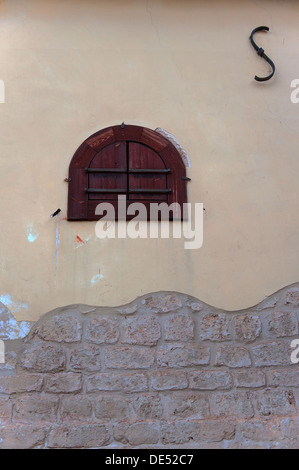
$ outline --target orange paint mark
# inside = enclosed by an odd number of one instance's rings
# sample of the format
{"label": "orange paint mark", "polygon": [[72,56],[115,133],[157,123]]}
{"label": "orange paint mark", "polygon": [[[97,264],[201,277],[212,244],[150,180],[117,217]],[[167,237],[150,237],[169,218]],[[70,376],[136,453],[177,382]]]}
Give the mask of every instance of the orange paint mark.
{"label": "orange paint mark", "polygon": [[83,243],[84,243],[84,242],[78,234],[76,238],[78,242]]}

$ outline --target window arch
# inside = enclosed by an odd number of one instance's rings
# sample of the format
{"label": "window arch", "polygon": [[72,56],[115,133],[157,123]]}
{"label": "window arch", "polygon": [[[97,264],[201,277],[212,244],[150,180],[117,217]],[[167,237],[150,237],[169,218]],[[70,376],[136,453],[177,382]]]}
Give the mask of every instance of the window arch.
{"label": "window arch", "polygon": [[95,214],[96,206],[102,202],[110,202],[114,206],[117,219],[117,211],[118,195],[125,195],[127,206],[133,202],[141,202],[149,209],[150,204],[164,202],[169,205],[175,202],[181,205],[181,213],[183,214],[183,203],[187,202],[186,180],[187,182],[185,166],[178,151],[170,141],[159,133],[144,127],[123,124],[106,128],[88,137],[79,147],[72,158],[69,169],[68,220],[98,220],[99,216]]}

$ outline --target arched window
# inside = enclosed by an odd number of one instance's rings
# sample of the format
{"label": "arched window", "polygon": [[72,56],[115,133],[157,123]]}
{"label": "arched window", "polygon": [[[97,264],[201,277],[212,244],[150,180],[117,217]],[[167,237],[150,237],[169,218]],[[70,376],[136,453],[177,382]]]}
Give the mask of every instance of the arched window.
{"label": "arched window", "polygon": [[95,214],[96,206],[102,202],[110,202],[114,207],[117,214],[118,195],[125,195],[127,206],[133,202],[141,202],[149,209],[150,204],[164,202],[169,205],[175,202],[179,204],[183,215],[183,205],[187,200],[185,166],[178,151],[170,141],[159,133],[144,127],[123,124],[104,129],[87,138],[76,151],[70,163],[69,172],[68,220],[98,220],[99,216]]}

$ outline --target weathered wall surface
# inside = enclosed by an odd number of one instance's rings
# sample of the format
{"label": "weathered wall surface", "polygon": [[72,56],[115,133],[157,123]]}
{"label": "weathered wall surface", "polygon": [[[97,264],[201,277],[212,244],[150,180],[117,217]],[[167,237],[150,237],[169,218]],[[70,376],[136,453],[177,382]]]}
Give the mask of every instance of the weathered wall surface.
{"label": "weathered wall surface", "polygon": [[[0,105],[0,209],[3,228],[0,234],[0,299],[19,320],[37,320],[42,313],[67,304],[122,305],[147,292],[166,291],[185,292],[219,308],[238,310],[254,305],[272,293],[299,280],[299,221],[298,148],[299,106],[290,101],[291,81],[299,77],[299,2],[288,0],[214,0],[208,2],[204,0],[80,0],[73,2],[66,0],[0,0],[0,78],[5,84],[5,103]],[[205,210],[203,247],[197,250],[184,250],[183,240],[98,240],[95,235],[95,224],[90,222],[70,223],[66,221],[68,165],[75,151],[92,132],[124,122],[154,129],[161,127],[175,136],[190,157],[188,201],[204,203]],[[267,76],[270,67],[254,51],[249,40],[250,31],[260,25],[268,25],[271,32],[256,34],[255,40],[275,62],[276,74],[268,83],[256,83],[254,75]],[[56,220],[49,217],[58,207],[62,209],[60,231]]]}
{"label": "weathered wall surface", "polygon": [[[102,308],[78,305],[57,309],[45,315],[33,325],[29,334],[23,339],[16,340],[6,339],[6,363],[0,367],[0,448],[99,448],[103,447],[150,448],[299,448],[298,432],[299,420],[299,366],[291,363],[291,340],[298,338],[299,300],[299,285],[294,285],[277,293],[253,308],[235,313],[218,310],[186,295],[174,293],[156,293],[141,297],[132,303],[118,308]],[[2,328],[0,337],[5,338],[5,332]]]}

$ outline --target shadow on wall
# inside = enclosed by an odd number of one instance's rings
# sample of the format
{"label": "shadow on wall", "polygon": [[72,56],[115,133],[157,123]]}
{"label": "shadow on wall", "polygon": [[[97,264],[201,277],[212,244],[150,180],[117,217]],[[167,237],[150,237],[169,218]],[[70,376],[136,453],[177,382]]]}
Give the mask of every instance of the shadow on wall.
{"label": "shadow on wall", "polygon": [[[113,308],[74,305],[57,309],[46,314],[32,326],[28,335],[20,340],[5,338],[5,363],[0,365],[0,448],[130,448],[134,447],[163,448],[298,448],[298,417],[299,366],[291,361],[291,341],[298,338],[299,283],[275,293],[256,306],[239,312],[225,312],[209,306],[185,294],[164,292],[148,294],[127,305]],[[10,318],[8,310],[2,308],[0,319],[3,333]]]}

